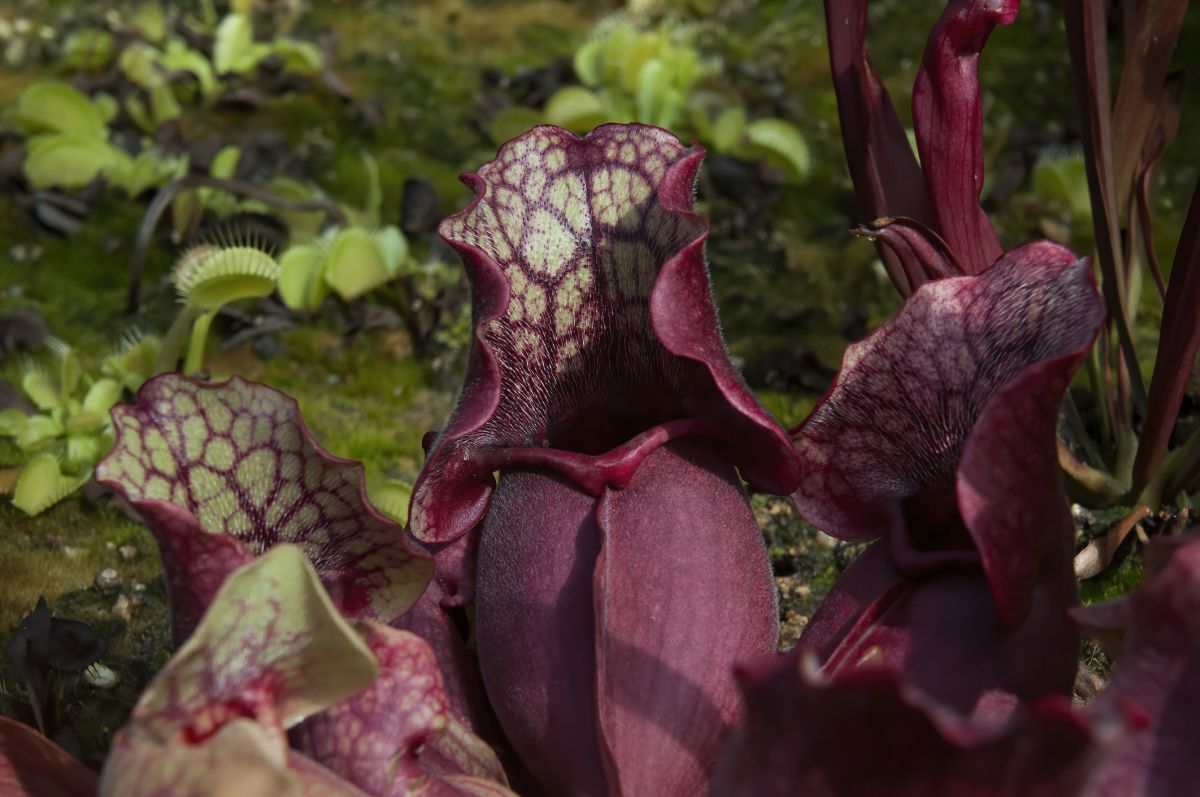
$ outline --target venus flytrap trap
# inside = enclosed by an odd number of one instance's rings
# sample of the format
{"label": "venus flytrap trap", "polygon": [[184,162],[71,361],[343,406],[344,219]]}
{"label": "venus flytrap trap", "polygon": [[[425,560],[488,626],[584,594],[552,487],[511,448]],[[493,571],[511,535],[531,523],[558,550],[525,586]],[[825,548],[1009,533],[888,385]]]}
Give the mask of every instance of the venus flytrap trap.
{"label": "venus flytrap trap", "polygon": [[235,243],[201,243],[184,252],[175,265],[173,279],[183,307],[165,338],[158,364],[158,373],[173,370],[183,347],[183,339],[187,340],[183,373],[196,373],[202,366],[209,328],[221,308],[233,302],[268,296],[275,292],[280,275],[280,264],[267,252],[252,242]]}

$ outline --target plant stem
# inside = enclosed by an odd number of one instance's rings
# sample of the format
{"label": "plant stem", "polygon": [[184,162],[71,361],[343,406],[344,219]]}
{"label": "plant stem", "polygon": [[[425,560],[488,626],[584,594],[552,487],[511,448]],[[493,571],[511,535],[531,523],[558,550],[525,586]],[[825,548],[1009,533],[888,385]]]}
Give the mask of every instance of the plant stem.
{"label": "plant stem", "polygon": [[155,374],[175,371],[182,353],[185,339],[194,322],[201,312],[196,308],[185,305],[180,310],[163,340],[155,366]]}
{"label": "plant stem", "polygon": [[193,326],[183,373],[189,375],[196,373],[202,367],[205,347],[210,326],[217,313],[216,309],[202,313],[196,319]]}

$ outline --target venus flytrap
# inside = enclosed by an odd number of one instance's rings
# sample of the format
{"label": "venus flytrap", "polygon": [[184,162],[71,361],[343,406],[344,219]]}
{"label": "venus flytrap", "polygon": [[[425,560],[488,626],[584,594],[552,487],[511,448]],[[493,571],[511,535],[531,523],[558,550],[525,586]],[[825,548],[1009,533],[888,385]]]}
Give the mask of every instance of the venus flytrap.
{"label": "venus flytrap", "polygon": [[186,251],[175,264],[173,278],[183,306],[167,335],[159,358],[157,372],[172,371],[187,338],[187,352],[183,373],[196,373],[202,366],[209,328],[221,308],[232,302],[271,295],[276,289],[280,274],[279,264],[270,254],[252,243],[200,244]]}
{"label": "venus flytrap", "polygon": [[[18,447],[29,455],[13,488],[13,504],[29,515],[38,514],[75,491],[90,479],[93,466],[107,453],[112,441],[112,429],[108,413],[122,396],[126,382],[108,374],[97,377],[86,374],[75,352],[63,341],[51,340],[49,345],[57,361],[56,373],[52,374],[39,367],[29,366],[20,387],[39,412],[29,416],[17,409],[0,411],[0,436],[12,438]],[[137,378],[127,369],[125,379],[132,381]]]}

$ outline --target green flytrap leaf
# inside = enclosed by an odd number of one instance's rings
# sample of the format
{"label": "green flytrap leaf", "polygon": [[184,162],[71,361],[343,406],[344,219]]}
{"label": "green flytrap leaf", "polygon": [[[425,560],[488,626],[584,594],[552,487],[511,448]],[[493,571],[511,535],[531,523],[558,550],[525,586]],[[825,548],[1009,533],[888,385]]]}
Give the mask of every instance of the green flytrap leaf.
{"label": "green flytrap leaf", "polygon": [[82,486],[90,477],[90,473],[80,476],[63,475],[58,459],[51,454],[39,454],[29,461],[22,469],[14,490],[12,504],[28,515],[36,515],[58,502]]}
{"label": "green flytrap leaf", "polygon": [[333,290],[344,300],[351,300],[386,282],[391,276],[383,253],[371,234],[362,229],[350,228],[338,233],[326,257],[326,279]]}
{"label": "green flytrap leaf", "polygon": [[73,69],[102,70],[111,63],[116,54],[116,42],[112,34],[106,30],[95,28],[85,28],[69,35],[64,42],[62,56],[66,66]]}
{"label": "green flytrap leaf", "polygon": [[256,62],[253,58],[253,28],[250,16],[245,13],[231,13],[225,17],[217,28],[213,45],[213,66],[218,74],[246,72],[253,68]]}
{"label": "green flytrap leaf", "polygon": [[267,253],[256,247],[244,245],[224,247],[202,244],[186,252],[175,268],[174,279],[179,296],[191,307],[206,311],[214,311],[231,302],[243,299],[269,296],[274,291],[280,272],[279,264]]}
{"label": "green flytrap leaf", "polygon": [[107,136],[107,128],[100,113],[87,96],[69,84],[59,81],[43,81],[32,84],[24,91],[17,102],[15,114],[18,121],[28,133],[58,133],[103,141]]}
{"label": "green flytrap leaf", "polygon": [[569,86],[559,90],[547,101],[544,111],[544,118],[546,122],[578,132],[585,132],[609,120],[609,110],[601,98],[590,90],[576,86]]}
{"label": "green flytrap leaf", "polygon": [[159,43],[167,34],[167,21],[162,7],[157,2],[147,2],[138,6],[130,19],[130,26],[143,38],[150,42]]}
{"label": "green flytrap leaf", "polygon": [[179,39],[172,39],[158,57],[158,61],[167,72],[186,72],[191,74],[199,85],[202,96],[206,99],[212,98],[219,92],[220,86],[209,60],[202,53],[187,46],[185,42]]}
{"label": "green flytrap leaf", "polygon": [[786,165],[796,177],[802,178],[807,176],[811,169],[811,158],[808,145],[803,135],[796,127],[781,119],[768,118],[756,120],[747,124],[743,133],[752,151]]}
{"label": "green flytrap leaf", "polygon": [[548,117],[537,110],[523,106],[510,106],[498,112],[492,119],[488,128],[489,137],[496,143],[502,143],[519,135],[529,129],[545,122]]}
{"label": "green flytrap leaf", "polygon": [[409,258],[408,240],[396,226],[388,225],[372,233],[356,226],[327,234],[322,244],[293,246],[280,259],[279,291],[282,299],[290,308],[298,310],[315,310],[332,289],[345,301],[351,301],[396,277]]}
{"label": "green flytrap leaf", "polygon": [[79,134],[54,133],[36,136],[27,140],[24,167],[26,177],[35,189],[58,187],[70,189],[86,186],[102,174],[114,161],[114,149],[103,139]]}
{"label": "green flytrap leaf", "polygon": [[279,295],[288,307],[295,310],[308,311],[315,310],[329,293],[329,285],[324,278],[325,255],[321,248],[316,245],[303,244],[289,248],[280,258]]}
{"label": "green flytrap leaf", "polygon": [[310,75],[320,71],[324,67],[325,61],[324,55],[320,49],[312,43],[288,38],[280,38],[269,44],[270,52],[281,60],[284,71],[302,75]]}

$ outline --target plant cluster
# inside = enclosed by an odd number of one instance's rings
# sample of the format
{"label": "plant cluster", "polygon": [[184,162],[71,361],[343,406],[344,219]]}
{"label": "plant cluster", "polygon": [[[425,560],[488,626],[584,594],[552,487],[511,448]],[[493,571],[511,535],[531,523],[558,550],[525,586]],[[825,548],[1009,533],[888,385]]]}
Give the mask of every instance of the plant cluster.
{"label": "plant cluster", "polygon": [[792,181],[802,181],[811,169],[809,148],[803,133],[787,120],[770,117],[749,120],[746,106],[717,83],[723,66],[717,58],[705,55],[696,44],[696,28],[665,20],[648,31],[631,18],[616,16],[606,19],[576,52],[572,62],[575,75],[582,85],[563,86],[550,96],[540,112],[516,106],[501,112],[492,122],[493,135],[501,141],[533,124],[548,123],[582,133],[606,122],[639,122],[670,129],[683,139],[699,138],[716,152],[754,160],[763,159],[784,169]]}
{"label": "plant cluster", "polygon": [[[917,158],[868,56],[866,0],[827,0],[830,53],[850,170],[870,237],[905,304],[887,323],[848,349],[833,385],[803,424],[787,431],[758,403],[725,350],[704,255],[709,223],[693,206],[704,151],[655,126],[604,123],[585,136],[541,125],[504,144],[493,159],[465,178],[476,198],[438,228],[461,259],[472,288],[471,353],[457,406],[427,446],[404,526],[370,505],[359,464],[328,455],[307,431],[294,401],[265,385],[160,374],[111,414],[116,443],[96,471],[151,527],[163,557],[176,653],[141,697],[98,779],[26,727],[0,718],[0,778],[72,794],[402,794],[1027,795],[1172,797],[1197,783],[1200,733],[1200,536],[1166,534],[1145,547],[1145,582],[1130,597],[1080,607],[1068,488],[1101,501],[1184,502],[1197,490],[1194,437],[1169,453],[1167,443],[1200,342],[1200,193],[1193,202],[1164,294],[1163,332],[1143,414],[1136,397],[1126,295],[1137,269],[1118,229],[1137,214],[1137,200],[1115,196],[1111,153],[1131,151],[1142,181],[1161,152],[1162,129],[1149,124],[1117,150],[1109,138],[1104,2],[1087,0],[1068,9],[1102,278],[1098,289],[1090,260],[1051,240],[1003,247],[979,201],[984,169],[978,59],[995,27],[1015,19],[1018,1],[950,0],[930,35],[912,96]],[[780,653],[775,583],[744,485],[790,499],[817,529],[864,549],[833,585],[793,650]],[[1080,370],[1088,369],[1097,407],[1110,416],[1117,463],[1132,461],[1130,478],[1078,462],[1059,412]],[[1071,705],[1082,629],[1117,660],[1108,687],[1083,708]],[[216,298],[195,301],[203,314],[231,295],[270,289],[200,253]],[[1130,106],[1161,110],[1157,50],[1129,48],[1137,74]],[[386,274],[397,240],[338,232],[324,258],[352,248]],[[1173,43],[1182,4],[1167,2],[1125,21],[1142,36]],[[303,286],[347,287],[311,251]],[[177,280],[193,296],[209,296],[185,269]],[[1143,421],[1137,454],[1128,451],[1136,419]]]}

